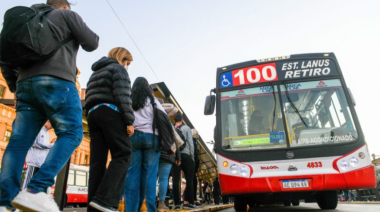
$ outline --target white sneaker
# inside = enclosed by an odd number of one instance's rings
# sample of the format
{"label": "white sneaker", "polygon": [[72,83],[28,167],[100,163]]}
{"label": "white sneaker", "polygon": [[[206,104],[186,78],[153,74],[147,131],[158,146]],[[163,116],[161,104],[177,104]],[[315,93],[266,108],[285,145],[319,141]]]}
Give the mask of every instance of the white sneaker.
{"label": "white sneaker", "polygon": [[0,206],[0,212],[10,212],[12,211],[4,206]]}
{"label": "white sneaker", "polygon": [[11,204],[14,207],[27,212],[60,212],[60,211],[52,196],[43,192],[40,192],[35,194],[31,193],[26,190],[23,190],[15,197]]}

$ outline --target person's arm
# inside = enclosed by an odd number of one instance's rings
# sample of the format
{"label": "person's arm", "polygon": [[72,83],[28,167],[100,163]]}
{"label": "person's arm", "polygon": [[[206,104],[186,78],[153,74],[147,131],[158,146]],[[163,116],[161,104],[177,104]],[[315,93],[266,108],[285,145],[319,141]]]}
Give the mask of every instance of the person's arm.
{"label": "person's arm", "polygon": [[5,79],[9,89],[12,93],[15,93],[16,91],[16,84],[18,76],[18,72],[17,69],[13,68],[12,67],[5,64],[0,63],[0,66],[2,74],[4,78]]}
{"label": "person's arm", "polygon": [[115,100],[116,105],[120,111],[124,122],[127,126],[132,126],[135,118],[134,115],[132,107],[132,101],[130,97],[131,93],[131,89],[129,76],[128,75],[124,68],[120,65],[113,67],[112,74],[113,72],[112,79],[112,93]]}
{"label": "person's arm", "polygon": [[99,36],[92,31],[84,22],[83,20],[76,12],[69,10],[70,11],[65,11],[66,13],[65,20],[68,26],[73,37],[84,50],[90,52],[95,50],[98,48],[99,40]]}

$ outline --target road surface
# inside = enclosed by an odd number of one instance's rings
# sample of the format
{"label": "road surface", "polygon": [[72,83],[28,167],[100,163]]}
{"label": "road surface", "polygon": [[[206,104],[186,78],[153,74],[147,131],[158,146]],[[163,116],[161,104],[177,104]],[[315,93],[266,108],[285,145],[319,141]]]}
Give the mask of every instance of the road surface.
{"label": "road surface", "polygon": [[[315,203],[301,203],[300,206],[295,206],[297,207],[292,206],[288,207],[280,206],[267,206],[255,208],[252,210],[248,210],[251,212],[304,212],[314,212],[318,211],[325,212],[380,212],[380,204],[338,204],[338,205],[337,209],[333,210],[320,210],[319,206]],[[221,210],[221,212],[232,212],[236,211],[232,208],[229,209]]]}

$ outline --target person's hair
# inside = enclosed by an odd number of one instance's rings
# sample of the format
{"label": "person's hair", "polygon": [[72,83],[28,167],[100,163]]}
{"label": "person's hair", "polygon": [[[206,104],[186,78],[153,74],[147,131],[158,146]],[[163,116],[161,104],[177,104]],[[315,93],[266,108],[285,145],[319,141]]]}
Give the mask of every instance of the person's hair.
{"label": "person's hair", "polygon": [[127,61],[125,60],[132,61],[133,61],[133,58],[130,52],[126,49],[122,47],[118,47],[111,49],[108,55],[109,58],[113,58],[117,60],[119,64],[123,65],[122,64],[122,62]]}
{"label": "person's hair", "polygon": [[71,6],[72,4],[66,0],[47,0],[46,4],[54,7],[58,8],[66,6],[70,8],[71,8]]}
{"label": "person's hair", "polygon": [[146,103],[146,99],[149,98],[152,103],[154,103],[153,90],[146,79],[143,77],[138,77],[133,84],[131,93],[132,107],[134,111],[136,111],[144,107]]}
{"label": "person's hair", "polygon": [[175,122],[179,122],[183,120],[183,117],[181,113],[179,111],[176,115],[175,113],[174,120]]}

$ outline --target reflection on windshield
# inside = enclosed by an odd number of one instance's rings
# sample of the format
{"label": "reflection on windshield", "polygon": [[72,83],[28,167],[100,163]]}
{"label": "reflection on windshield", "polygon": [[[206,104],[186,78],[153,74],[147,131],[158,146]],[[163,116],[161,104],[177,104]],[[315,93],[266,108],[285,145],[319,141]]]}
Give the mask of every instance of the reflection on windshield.
{"label": "reflection on windshield", "polygon": [[222,126],[223,146],[226,149],[238,150],[249,149],[276,148],[282,148],[286,147],[284,127],[283,121],[281,118],[280,107],[278,98],[277,89],[273,91],[274,87],[268,86],[263,87],[253,88],[226,92],[222,93]]}
{"label": "reflection on windshield", "polygon": [[281,92],[284,103],[285,115],[288,125],[290,145],[294,146],[313,145],[348,142],[356,139],[357,133],[354,127],[349,109],[341,84],[339,80],[327,80],[323,81],[316,81],[296,84],[301,88],[290,91],[286,89],[285,85],[281,85]]}
{"label": "reflection on windshield", "polygon": [[[281,95],[282,105],[280,103],[280,96],[278,95],[277,86],[267,86],[224,92],[221,93],[222,144],[223,148],[233,150],[265,149],[272,148],[286,148],[288,142],[291,147],[310,145],[316,145],[354,141],[357,135],[343,90],[339,80],[325,80],[291,84],[283,85],[279,86]],[[285,130],[287,130],[289,137],[286,137]]]}

